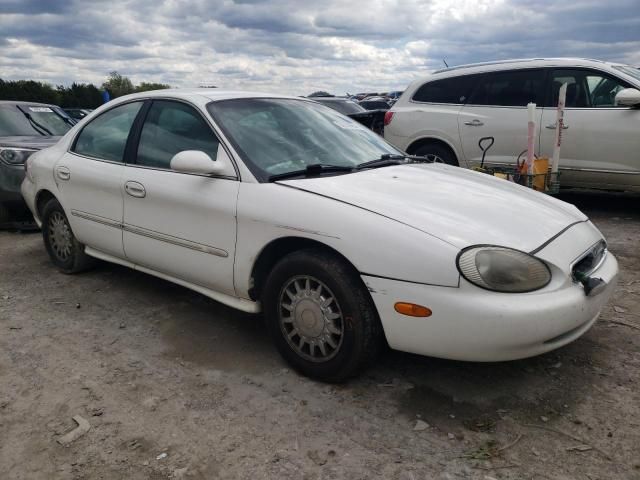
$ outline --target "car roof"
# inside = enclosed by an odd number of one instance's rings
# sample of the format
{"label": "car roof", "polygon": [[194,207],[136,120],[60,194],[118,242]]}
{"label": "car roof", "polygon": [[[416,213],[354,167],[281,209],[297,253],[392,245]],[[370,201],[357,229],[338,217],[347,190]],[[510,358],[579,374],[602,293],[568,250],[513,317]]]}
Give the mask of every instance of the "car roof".
{"label": "car roof", "polygon": [[[405,91],[412,95],[414,91],[426,82],[466,75],[477,74],[507,70],[534,68],[559,67],[576,68],[591,68],[611,73],[616,66],[623,66],[624,64],[591,59],[581,58],[560,57],[558,58],[534,58],[503,60],[490,62],[477,63],[455,66],[435,71],[428,75],[418,77],[409,85]],[[622,72],[616,72],[618,76]],[[410,98],[403,95],[404,98]]]}
{"label": "car roof", "polygon": [[171,98],[181,98],[187,100],[197,100],[201,101],[204,99],[210,101],[216,101],[247,98],[273,98],[307,100],[306,98],[262,92],[242,91],[213,88],[175,89],[166,89],[149,91],[132,94],[117,98],[116,100],[128,99],[162,97]]}

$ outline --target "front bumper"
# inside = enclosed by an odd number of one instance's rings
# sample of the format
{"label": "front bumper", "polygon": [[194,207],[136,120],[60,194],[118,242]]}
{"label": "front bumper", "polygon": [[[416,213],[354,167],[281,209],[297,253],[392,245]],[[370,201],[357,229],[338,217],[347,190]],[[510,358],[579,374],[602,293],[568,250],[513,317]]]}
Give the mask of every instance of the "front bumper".
{"label": "front bumper", "polygon": [[23,205],[23,202],[20,190],[21,184],[25,176],[24,165],[7,165],[1,162],[0,163],[0,202],[7,204],[18,204]]}
{"label": "front bumper", "polygon": [[[393,349],[424,355],[450,359],[472,361],[502,361],[530,357],[550,351],[572,342],[589,330],[612,294],[618,274],[618,265],[614,256],[608,252],[606,259],[592,275],[606,281],[606,286],[596,294],[587,296],[582,284],[571,281],[566,272],[554,269],[555,278],[550,285],[539,291],[522,294],[497,293],[481,289],[461,278],[459,287],[444,287],[419,284],[368,276],[362,277],[369,289],[380,316],[388,343]],[[394,304],[401,301],[427,306],[433,312],[430,317],[419,318],[402,315],[394,311]],[[538,254],[541,258],[558,256],[565,244],[574,243],[590,224],[586,224],[559,241],[557,245],[551,244]],[[580,241],[592,240],[582,237]]]}

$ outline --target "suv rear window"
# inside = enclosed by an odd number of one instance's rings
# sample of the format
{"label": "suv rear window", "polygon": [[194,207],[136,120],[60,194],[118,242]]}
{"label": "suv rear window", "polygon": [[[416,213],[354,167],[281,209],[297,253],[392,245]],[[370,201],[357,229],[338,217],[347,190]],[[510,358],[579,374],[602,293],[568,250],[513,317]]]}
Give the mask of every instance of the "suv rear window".
{"label": "suv rear window", "polygon": [[472,95],[468,103],[472,105],[503,106],[518,106],[523,107],[531,102],[541,105],[544,97],[544,90],[545,70],[513,70],[507,71],[495,72],[484,76]]}
{"label": "suv rear window", "polygon": [[478,75],[466,75],[428,82],[423,85],[417,90],[412,98],[413,101],[431,103],[458,104],[465,104],[474,83],[478,80]]}

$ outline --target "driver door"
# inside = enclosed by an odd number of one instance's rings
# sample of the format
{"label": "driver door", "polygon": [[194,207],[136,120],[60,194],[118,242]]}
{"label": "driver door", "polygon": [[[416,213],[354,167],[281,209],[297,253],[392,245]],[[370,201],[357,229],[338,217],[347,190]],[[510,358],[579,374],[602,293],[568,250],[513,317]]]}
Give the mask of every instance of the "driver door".
{"label": "driver door", "polygon": [[567,93],[560,156],[561,186],[581,187],[616,188],[637,184],[640,171],[640,110],[615,106],[615,96],[618,91],[631,86],[627,83],[605,73],[588,69],[556,69],[552,73],[548,108],[544,109],[540,130],[541,136],[540,150],[542,155],[552,157],[555,138],[556,111],[559,87],[567,82]]}
{"label": "driver door", "polygon": [[233,271],[236,237],[236,206],[239,184],[233,165],[229,160],[229,175],[211,176],[171,171],[170,160],[179,151],[198,150],[207,153],[214,161],[226,153],[209,124],[197,108],[184,102],[169,100],[153,100],[140,130],[134,163],[126,165],[123,173],[124,211],[123,242],[126,256],[133,263],[181,280],[226,294],[234,295]]}

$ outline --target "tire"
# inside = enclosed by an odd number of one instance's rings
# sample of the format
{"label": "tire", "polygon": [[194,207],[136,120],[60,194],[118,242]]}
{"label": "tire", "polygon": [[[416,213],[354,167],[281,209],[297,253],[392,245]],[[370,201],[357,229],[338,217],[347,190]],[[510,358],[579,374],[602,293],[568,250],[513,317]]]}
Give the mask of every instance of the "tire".
{"label": "tire", "polygon": [[0,224],[3,224],[8,222],[10,218],[10,213],[8,208],[2,203],[0,203]]}
{"label": "tire", "polygon": [[440,144],[434,143],[419,146],[413,153],[415,156],[425,156],[433,158],[436,161],[450,165],[459,166],[457,159],[450,149]]}
{"label": "tire", "polygon": [[305,376],[328,382],[342,382],[357,374],[374,360],[384,343],[382,327],[371,297],[356,271],[338,256],[322,249],[315,248],[293,252],[278,262],[267,278],[262,298],[267,326],[279,352],[290,365]]}
{"label": "tire", "polygon": [[84,253],[84,246],[77,240],[72,231],[65,213],[59,202],[54,197],[44,205],[42,217],[42,229],[44,244],[53,264],[62,272],[68,274],[75,273],[89,269],[95,264],[95,260]]}

